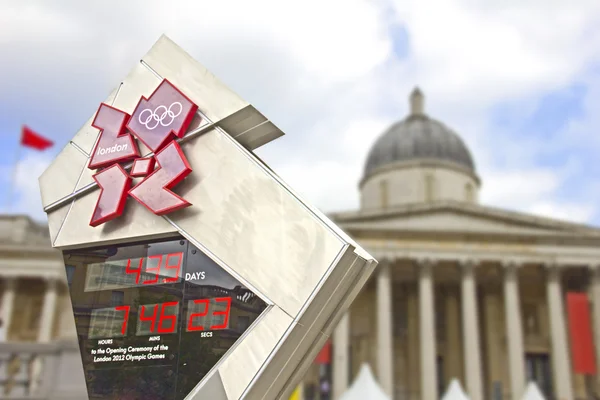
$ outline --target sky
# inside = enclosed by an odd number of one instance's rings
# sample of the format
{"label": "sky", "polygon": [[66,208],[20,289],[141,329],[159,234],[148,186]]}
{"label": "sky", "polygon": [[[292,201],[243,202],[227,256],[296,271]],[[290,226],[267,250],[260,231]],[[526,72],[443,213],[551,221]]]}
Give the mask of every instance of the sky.
{"label": "sky", "polygon": [[[596,156],[600,151],[600,2],[596,0],[485,0],[321,0],[285,1],[143,0],[84,2],[77,0],[0,1],[0,177],[2,192],[0,212],[25,213],[44,220],[37,178],[162,33],[173,40],[282,129],[287,135],[259,149],[256,153],[307,200],[326,212],[356,209],[359,205],[358,185],[369,147],[389,125],[407,116],[409,92],[418,85],[426,95],[426,112],[459,133],[471,151],[482,183],[481,204],[600,226],[600,165]],[[43,153],[18,148],[20,129],[23,123],[56,142],[55,147]],[[15,182],[13,194],[8,189]]]}

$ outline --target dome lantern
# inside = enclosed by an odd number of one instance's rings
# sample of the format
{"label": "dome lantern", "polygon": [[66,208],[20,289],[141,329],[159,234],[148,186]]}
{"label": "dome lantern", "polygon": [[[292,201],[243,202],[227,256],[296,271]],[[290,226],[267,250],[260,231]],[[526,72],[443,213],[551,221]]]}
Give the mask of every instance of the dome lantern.
{"label": "dome lantern", "polygon": [[421,90],[417,87],[415,87],[410,96],[409,103],[410,101],[410,116],[421,116],[425,115],[424,108],[424,96]]}

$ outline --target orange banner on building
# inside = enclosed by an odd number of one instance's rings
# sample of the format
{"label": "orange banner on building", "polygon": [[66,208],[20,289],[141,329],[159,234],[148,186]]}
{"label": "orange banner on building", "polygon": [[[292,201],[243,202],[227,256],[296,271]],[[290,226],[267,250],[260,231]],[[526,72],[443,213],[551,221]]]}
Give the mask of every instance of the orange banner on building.
{"label": "orange banner on building", "polygon": [[579,374],[596,375],[596,366],[595,353],[591,323],[589,301],[586,293],[581,293],[571,292],[567,294],[567,305],[572,359],[574,372]]}
{"label": "orange banner on building", "polygon": [[320,364],[330,364],[331,362],[331,341],[327,341],[317,356],[315,360],[315,363]]}

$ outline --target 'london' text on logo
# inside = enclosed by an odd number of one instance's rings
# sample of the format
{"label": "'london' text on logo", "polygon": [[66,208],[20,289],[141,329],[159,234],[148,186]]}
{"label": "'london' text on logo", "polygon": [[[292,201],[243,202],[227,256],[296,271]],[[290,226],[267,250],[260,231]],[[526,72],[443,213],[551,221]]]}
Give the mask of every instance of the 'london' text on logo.
{"label": "'london' text on logo", "polygon": [[127,151],[129,145],[125,144],[123,145],[114,145],[113,147],[109,148],[102,148],[98,149],[98,155],[103,155],[107,154],[118,153],[122,151]]}

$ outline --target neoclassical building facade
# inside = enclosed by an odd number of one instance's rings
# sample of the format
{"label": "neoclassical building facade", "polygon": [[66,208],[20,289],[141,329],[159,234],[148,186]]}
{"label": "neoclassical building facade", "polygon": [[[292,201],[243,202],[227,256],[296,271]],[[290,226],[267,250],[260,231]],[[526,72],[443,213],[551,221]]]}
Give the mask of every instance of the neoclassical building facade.
{"label": "neoclassical building facade", "polygon": [[[426,114],[423,94],[417,89],[410,95],[410,114],[383,133],[369,151],[360,187],[361,204],[359,211],[332,213],[331,218],[381,263],[333,334],[331,376],[332,399],[337,400],[352,382],[364,362],[370,365],[383,389],[392,399],[435,400],[441,397],[452,379],[458,379],[471,400],[522,399],[527,382],[534,381],[548,399],[570,400],[587,398],[599,392],[598,377],[585,377],[573,371],[565,296],[567,292],[586,293],[593,305],[591,315],[597,358],[600,344],[600,232],[597,228],[488,207],[477,202],[481,184],[470,152],[455,132]],[[307,375],[303,384],[305,400],[319,398],[317,386],[323,375],[323,367],[315,365]]]}
{"label": "neoclassical building facade", "polygon": [[66,275],[64,263],[60,253],[51,247],[47,226],[36,222],[24,215],[0,215],[0,398],[11,399],[80,400],[87,398],[85,384],[68,291],[71,277]]}

